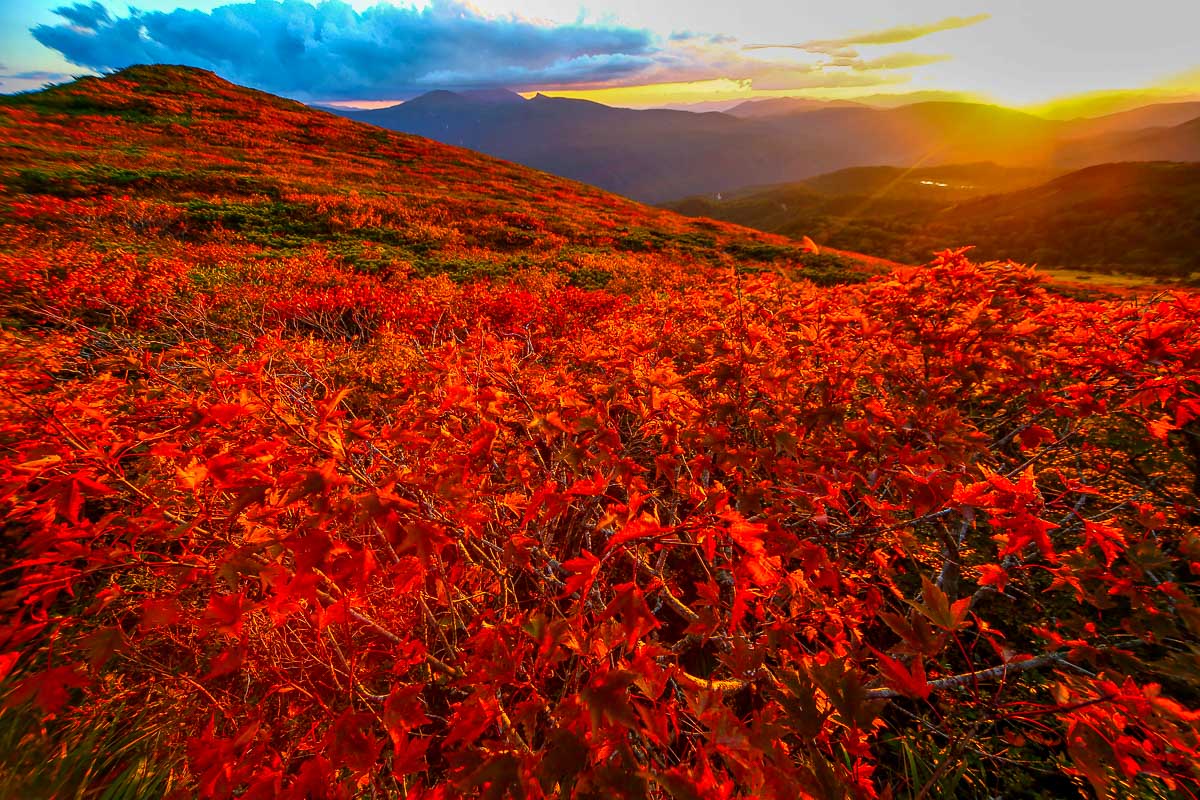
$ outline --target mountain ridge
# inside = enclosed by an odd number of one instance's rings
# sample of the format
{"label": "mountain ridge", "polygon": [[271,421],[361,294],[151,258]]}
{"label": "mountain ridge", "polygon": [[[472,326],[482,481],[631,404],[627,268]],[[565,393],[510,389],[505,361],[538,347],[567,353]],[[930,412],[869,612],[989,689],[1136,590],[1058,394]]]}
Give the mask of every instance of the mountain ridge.
{"label": "mountain ridge", "polygon": [[800,180],[848,167],[879,165],[904,167],[984,161],[1027,167],[1076,167],[1121,160],[1181,159],[1200,149],[1200,138],[1185,131],[1156,137],[1135,127],[1143,122],[1174,122],[1189,113],[1190,105],[1166,108],[1152,106],[1097,119],[1060,121],[986,103],[934,100],[883,108],[857,104],[824,104],[774,113],[738,115],[736,109],[703,113],[663,109],[619,109],[587,101],[542,97],[520,104],[461,103],[434,109],[420,99],[382,110],[337,111],[362,122],[431,137],[559,174],[647,202],[667,202],[687,195],[736,191],[746,186]]}

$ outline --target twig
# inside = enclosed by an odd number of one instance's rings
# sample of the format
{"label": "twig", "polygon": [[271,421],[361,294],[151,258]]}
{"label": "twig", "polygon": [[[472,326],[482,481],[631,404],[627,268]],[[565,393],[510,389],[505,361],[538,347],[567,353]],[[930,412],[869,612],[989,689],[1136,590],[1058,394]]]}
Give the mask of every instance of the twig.
{"label": "twig", "polygon": [[[1005,678],[1011,674],[1018,674],[1052,664],[1065,662],[1065,658],[1063,653],[1052,653],[1016,662],[1012,662],[983,670],[946,677],[928,682],[927,686],[932,690],[939,690],[953,688],[978,681]],[[889,699],[906,696],[896,690],[884,688],[868,690],[867,696],[872,699]]]}

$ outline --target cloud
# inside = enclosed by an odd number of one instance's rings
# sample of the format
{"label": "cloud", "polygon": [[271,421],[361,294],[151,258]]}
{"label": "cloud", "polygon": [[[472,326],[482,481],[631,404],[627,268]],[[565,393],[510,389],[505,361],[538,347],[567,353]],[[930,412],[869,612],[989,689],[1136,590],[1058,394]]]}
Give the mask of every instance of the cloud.
{"label": "cloud", "polygon": [[[666,47],[654,54],[652,66],[637,75],[639,85],[673,85],[701,83],[718,79],[732,81],[757,90],[777,91],[850,88],[892,85],[909,82],[912,76],[894,71],[941,61],[947,57],[908,53],[899,53],[870,60],[857,57],[806,61],[765,59],[749,56],[731,37],[719,37],[681,32],[672,37]],[[620,88],[614,82],[603,88]]]}
{"label": "cloud", "polygon": [[951,60],[952,56],[946,55],[902,52],[883,56],[873,59],[864,59],[856,57],[848,57],[836,58],[828,62],[824,62],[822,66],[831,67],[845,67],[857,71],[870,71],[908,69],[939,63]]}
{"label": "cloud", "polygon": [[98,2],[92,2],[90,5],[79,3],[54,9],[53,13],[64,18],[71,24],[83,29],[94,30],[100,25],[112,22],[108,10]]}
{"label": "cloud", "polygon": [[68,80],[71,76],[64,73],[48,71],[28,71],[13,73],[5,71],[0,65],[0,78],[25,81],[31,81],[54,82]]}
{"label": "cloud", "polygon": [[233,81],[301,98],[370,100],[400,98],[435,88],[482,88],[500,86],[520,89],[562,84],[601,84],[650,70],[662,62],[660,47],[648,31],[580,22],[562,25],[538,23],[517,16],[489,17],[461,0],[435,0],[425,9],[380,4],[358,11],[341,0],[328,0],[315,4],[301,0],[262,0],[220,6],[206,12],[178,8],[169,12],[130,10],[127,17],[113,17],[98,2],[56,8],[64,23],[37,26],[30,31],[38,42],[61,53],[69,62],[102,72],[140,63],[175,63],[210,69]]}
{"label": "cloud", "polygon": [[803,49],[810,53],[824,55],[837,58],[859,58],[858,50],[849,46],[833,44],[829,45],[823,45],[817,42],[809,42],[802,48],[798,45],[748,45],[743,48],[747,50],[752,50],[774,48],[790,48]]}
{"label": "cloud", "polygon": [[0,64],[0,86],[3,86],[6,92],[26,91],[43,88],[48,85],[64,82],[71,79],[71,75],[57,72],[36,70],[32,71],[10,72],[5,65]]}
{"label": "cloud", "polygon": [[467,89],[504,87],[520,91],[586,89],[726,79],[753,83],[756,88],[830,88],[894,84],[909,79],[890,72],[931,63],[944,57],[904,53],[868,60],[860,58],[852,43],[914,35],[914,27],[845,38],[844,42],[809,43],[803,47],[829,57],[825,62],[788,63],[749,56],[732,36],[679,31],[661,39],[647,31],[580,19],[570,24],[553,24],[515,16],[488,16],[462,0],[434,0],[424,9],[381,3],[359,10],[342,0],[260,0],[218,6],[210,10],[141,11],[131,7],[126,16],[112,15],[98,2],[56,8],[61,23],[32,28],[33,38],[77,65],[102,72],[142,63],[182,64],[209,69],[232,81],[311,102],[400,100],[433,89]]}
{"label": "cloud", "polygon": [[990,19],[992,15],[985,13],[967,17],[949,17],[936,22],[920,25],[904,25],[876,31],[854,34],[837,39],[815,40],[794,44],[751,44],[744,48],[748,50],[772,48],[787,48],[839,57],[858,57],[853,46],[895,44],[909,42],[935,33],[972,26]]}
{"label": "cloud", "polygon": [[699,41],[714,45],[720,45],[731,44],[737,41],[736,37],[724,34],[709,35],[686,30],[672,32],[668,38],[670,42],[695,42]]}
{"label": "cloud", "polygon": [[799,73],[782,70],[774,73],[766,72],[753,78],[752,85],[754,90],[765,91],[796,91],[812,89],[857,88],[906,84],[911,81],[911,76],[906,74],[890,74],[839,72],[823,72]]}

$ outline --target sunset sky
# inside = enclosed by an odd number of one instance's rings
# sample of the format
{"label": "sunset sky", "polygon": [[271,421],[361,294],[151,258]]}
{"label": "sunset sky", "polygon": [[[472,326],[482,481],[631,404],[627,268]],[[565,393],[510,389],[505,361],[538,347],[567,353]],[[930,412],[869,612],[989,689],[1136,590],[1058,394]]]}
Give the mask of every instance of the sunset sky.
{"label": "sunset sky", "polygon": [[306,101],[386,104],[431,90],[502,87],[590,98],[616,105],[645,106],[767,96],[850,97],[882,93],[941,91],[1017,106],[1033,105],[1080,94],[1114,90],[1157,90],[1167,96],[1200,93],[1200,54],[1194,40],[1200,25],[1200,3],[1160,0],[1123,3],[1088,0],[1013,0],[972,3],[955,0],[855,0],[851,2],[752,0],[721,4],[678,0],[595,0],[585,6],[560,0],[481,0],[472,4],[441,0],[425,4],[291,0],[232,3],[209,0],[161,0],[63,5],[47,0],[7,0],[0,4],[0,91],[19,91],[87,72],[101,72],[135,63],[178,63],[208,68],[231,80]]}

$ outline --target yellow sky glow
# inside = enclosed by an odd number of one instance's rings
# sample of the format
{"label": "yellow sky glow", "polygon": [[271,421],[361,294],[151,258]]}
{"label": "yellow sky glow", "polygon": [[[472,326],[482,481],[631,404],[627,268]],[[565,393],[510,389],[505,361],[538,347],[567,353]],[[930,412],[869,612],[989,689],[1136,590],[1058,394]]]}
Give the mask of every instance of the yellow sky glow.
{"label": "yellow sky glow", "polygon": [[[714,101],[747,100],[786,97],[802,97],[825,100],[850,100],[868,95],[905,95],[915,90],[906,84],[865,87],[837,87],[796,90],[755,90],[751,81],[716,79],[703,81],[573,90],[546,90],[540,93],[547,96],[587,100],[617,107],[644,108]],[[1015,107],[1045,117],[1063,119],[1098,116],[1149,102],[1181,102],[1200,101],[1200,69],[1163,79],[1149,86],[1126,89],[1105,90],[1066,95],[1040,103]],[[985,94],[970,92],[954,92],[955,98],[967,102],[1004,104]],[[522,92],[527,99],[539,92]]]}
{"label": "yellow sky glow", "polygon": [[[868,88],[854,87],[826,88],[800,90],[754,90],[750,82],[719,79],[686,83],[669,83],[624,87],[572,90],[548,90],[539,93],[547,96],[586,100],[612,106],[635,108],[645,108],[705,102],[715,102],[735,100],[752,100],[787,97],[802,97],[821,100],[850,100],[868,95],[904,95],[912,90],[904,84],[894,86],[882,85]],[[966,102],[991,102],[990,98],[979,93],[954,93],[956,99]],[[522,92],[523,97],[532,97],[539,92]]]}
{"label": "yellow sky glow", "polygon": [[[608,105],[634,107],[706,101],[749,99],[755,95],[749,82],[726,79],[716,79],[683,83],[668,83],[634,86],[558,91],[549,90],[541,93],[548,96],[588,100]],[[533,97],[538,92],[524,92],[523,97]]]}

